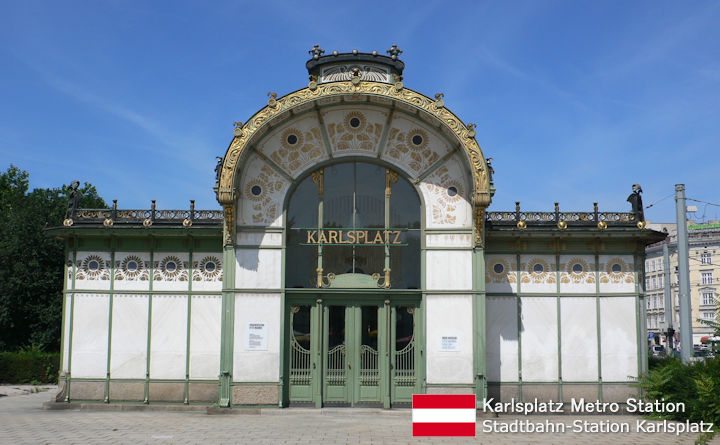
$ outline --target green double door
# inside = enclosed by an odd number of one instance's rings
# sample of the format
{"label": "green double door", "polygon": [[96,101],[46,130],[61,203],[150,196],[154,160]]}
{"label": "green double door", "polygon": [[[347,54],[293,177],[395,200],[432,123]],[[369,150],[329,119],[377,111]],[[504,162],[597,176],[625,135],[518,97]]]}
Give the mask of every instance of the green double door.
{"label": "green double door", "polygon": [[388,408],[393,404],[411,401],[412,394],[418,392],[419,382],[416,364],[420,363],[420,352],[417,345],[416,312],[414,305],[391,305],[385,302],[380,304],[323,302],[319,299],[313,304],[290,304],[289,309],[288,349],[287,355],[290,404],[302,402],[311,403],[317,406],[383,406]]}

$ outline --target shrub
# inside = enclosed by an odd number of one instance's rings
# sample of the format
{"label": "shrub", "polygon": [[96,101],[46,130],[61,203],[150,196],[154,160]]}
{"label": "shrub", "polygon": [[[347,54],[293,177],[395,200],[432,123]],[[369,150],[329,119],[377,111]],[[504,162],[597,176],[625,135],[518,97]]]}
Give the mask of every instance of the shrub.
{"label": "shrub", "polygon": [[52,383],[57,383],[58,375],[60,354],[44,352],[38,348],[27,348],[17,352],[0,352],[0,383],[27,384]]}
{"label": "shrub", "polygon": [[681,402],[685,404],[685,412],[663,413],[658,413],[653,416],[663,419],[682,421],[688,420],[692,422],[712,422],[716,425],[720,424],[720,358],[708,359],[684,365],[679,359],[668,358],[654,360],[650,365],[650,371],[639,378],[638,383],[648,401],[661,400],[668,402]]}

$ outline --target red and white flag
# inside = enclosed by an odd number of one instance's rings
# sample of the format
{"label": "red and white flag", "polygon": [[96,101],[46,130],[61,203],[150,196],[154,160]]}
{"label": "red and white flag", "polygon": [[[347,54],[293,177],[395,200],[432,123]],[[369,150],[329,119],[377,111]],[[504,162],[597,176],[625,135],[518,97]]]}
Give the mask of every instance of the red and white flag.
{"label": "red and white flag", "polygon": [[476,402],[475,395],[426,395],[414,394],[413,399],[412,413],[413,429],[413,436],[475,436],[476,414]]}

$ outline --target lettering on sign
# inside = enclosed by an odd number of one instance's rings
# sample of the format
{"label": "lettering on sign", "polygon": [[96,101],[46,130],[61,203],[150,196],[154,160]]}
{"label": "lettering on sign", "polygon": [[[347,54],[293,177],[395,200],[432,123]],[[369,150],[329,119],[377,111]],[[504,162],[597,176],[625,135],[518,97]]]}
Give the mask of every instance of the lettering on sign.
{"label": "lettering on sign", "polygon": [[246,350],[266,351],[268,349],[267,340],[267,325],[263,322],[250,322],[247,326],[247,335]]}
{"label": "lettering on sign", "polygon": [[448,335],[446,336],[441,336],[441,351],[452,352],[459,351],[459,345],[458,336]]}
{"label": "lettering on sign", "polygon": [[313,230],[307,229],[305,241],[300,245],[341,245],[345,244],[356,245],[388,245],[405,246],[404,241],[401,236],[404,230],[389,230],[377,229],[365,230],[343,229],[323,229]]}

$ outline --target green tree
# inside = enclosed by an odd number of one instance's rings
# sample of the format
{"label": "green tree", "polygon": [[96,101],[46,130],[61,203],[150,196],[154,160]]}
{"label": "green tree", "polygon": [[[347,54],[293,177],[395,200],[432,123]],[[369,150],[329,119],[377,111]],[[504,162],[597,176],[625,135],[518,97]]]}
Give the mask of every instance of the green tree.
{"label": "green tree", "polygon": [[[35,189],[29,192],[29,173],[11,165],[7,171],[0,173],[0,350],[15,351],[24,346],[35,345],[50,351],[59,351],[62,307],[64,248],[62,242],[46,235],[44,229],[62,224],[67,205],[68,186],[50,189]],[[106,208],[106,204],[93,185],[86,183],[80,189],[83,194],[79,207],[92,208]]]}

